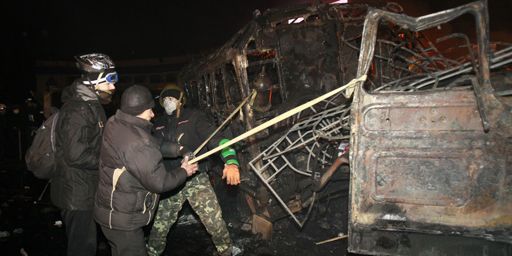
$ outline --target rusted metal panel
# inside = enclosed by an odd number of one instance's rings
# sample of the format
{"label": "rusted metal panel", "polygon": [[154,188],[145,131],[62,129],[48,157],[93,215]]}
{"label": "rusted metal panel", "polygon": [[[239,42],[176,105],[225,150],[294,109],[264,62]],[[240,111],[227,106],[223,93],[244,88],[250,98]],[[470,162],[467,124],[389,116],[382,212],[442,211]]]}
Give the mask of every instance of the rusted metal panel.
{"label": "rusted metal panel", "polygon": [[[510,231],[512,227],[512,173],[510,156],[512,152],[510,129],[504,130],[502,126],[485,133],[478,113],[475,94],[471,91],[435,92],[413,93],[402,95],[372,95],[362,92],[352,128],[357,142],[354,146],[351,183],[351,204],[350,235],[354,236],[371,230],[413,232],[432,234],[454,234],[512,243]],[[350,249],[355,252],[380,253],[387,250],[379,247],[368,248],[370,242],[361,243],[350,243]],[[500,117],[510,120],[510,107]],[[415,112],[411,110],[416,108],[421,111]],[[498,120],[491,120],[491,124]]]}
{"label": "rusted metal panel", "polygon": [[[479,69],[477,75],[460,78],[468,87],[458,89],[417,92],[394,92],[368,93],[361,84],[356,90],[352,106],[351,150],[351,199],[349,233],[349,251],[358,253],[404,255],[419,254],[429,252],[433,255],[443,255],[450,251],[451,244],[440,243],[440,237],[453,242],[464,241],[466,249],[478,254],[469,243],[480,243],[481,248],[490,248],[500,255],[508,255],[512,250],[512,142],[512,108],[494,96],[490,81],[487,28],[486,3],[476,2],[460,7],[415,19],[375,10],[368,14],[364,32],[358,74],[364,74],[368,72],[373,54],[377,24],[381,18],[416,31],[447,22],[465,13],[472,13],[476,18],[479,49]],[[480,238],[490,241],[476,240],[472,238]]]}
{"label": "rusted metal panel", "polygon": [[[440,131],[482,131],[481,119],[474,104],[461,102],[461,105],[446,105],[447,102],[427,102],[433,97],[426,97],[422,95],[423,103],[415,104],[409,104],[400,106],[386,105],[373,106],[367,109],[364,114],[364,121],[365,129],[369,131]],[[444,106],[438,104],[445,104]]]}
{"label": "rusted metal panel", "polygon": [[[358,152],[355,161],[362,162],[353,170],[356,192],[361,195],[368,195],[365,200],[359,202],[359,207],[366,210],[357,214],[357,224],[372,224],[378,216],[371,209],[376,204],[393,202],[406,205],[410,204],[411,208],[403,209],[407,214],[399,218],[419,221],[424,218],[428,219],[432,212],[437,212],[436,220],[438,224],[472,226],[484,226],[487,221],[476,217],[488,214],[487,203],[479,207],[474,203],[484,200],[480,197],[490,194],[497,195],[500,189],[500,177],[507,177],[506,161],[511,148],[508,144],[507,139],[494,134],[484,132],[479,117],[475,97],[472,91],[452,91],[402,95],[373,95],[365,94],[360,104],[362,117],[358,124]],[[512,211],[512,197],[504,201],[493,199],[500,205],[496,213],[512,218],[507,212]],[[456,207],[451,209],[434,208],[430,209],[418,208],[418,205]],[[487,192],[475,194],[475,186]],[[411,111],[416,108],[421,110],[417,112]],[[505,148],[504,152],[496,151]],[[437,102],[433,107],[431,102]]]}

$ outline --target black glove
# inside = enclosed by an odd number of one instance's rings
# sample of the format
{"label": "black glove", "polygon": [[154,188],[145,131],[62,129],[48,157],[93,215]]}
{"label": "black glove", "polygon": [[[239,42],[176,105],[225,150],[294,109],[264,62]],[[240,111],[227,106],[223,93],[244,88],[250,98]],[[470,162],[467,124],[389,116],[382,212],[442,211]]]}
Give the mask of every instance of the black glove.
{"label": "black glove", "polygon": [[183,148],[182,146],[175,142],[166,141],[162,141],[160,146],[160,150],[164,158],[175,158],[180,156],[185,152],[182,152]]}

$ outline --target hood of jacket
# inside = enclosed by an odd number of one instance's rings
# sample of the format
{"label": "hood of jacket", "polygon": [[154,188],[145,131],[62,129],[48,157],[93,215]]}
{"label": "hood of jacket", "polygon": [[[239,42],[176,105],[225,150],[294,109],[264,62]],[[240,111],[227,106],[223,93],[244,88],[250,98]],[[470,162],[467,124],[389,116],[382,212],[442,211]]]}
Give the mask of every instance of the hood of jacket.
{"label": "hood of jacket", "polygon": [[81,101],[99,101],[97,94],[87,86],[83,84],[81,79],[76,79],[71,85],[63,89],[61,97],[62,102],[64,103],[70,101],[76,100]]}

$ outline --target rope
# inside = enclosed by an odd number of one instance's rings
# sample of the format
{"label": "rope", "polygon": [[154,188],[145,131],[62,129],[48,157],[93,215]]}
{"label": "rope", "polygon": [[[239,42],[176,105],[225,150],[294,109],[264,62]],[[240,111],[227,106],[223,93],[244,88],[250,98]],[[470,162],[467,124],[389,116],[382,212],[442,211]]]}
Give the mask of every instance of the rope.
{"label": "rope", "polygon": [[339,88],[329,92],[314,99],[310,101],[296,107],[280,115],[275,117],[260,125],[240,135],[226,143],[215,148],[189,161],[190,164],[197,162],[225,148],[230,146],[255,134],[271,126],[288,118],[293,115],[306,109],[336,94],[345,90],[352,89],[358,82],[362,82],[366,80],[366,75],[363,75],[358,78],[352,80],[347,84]]}

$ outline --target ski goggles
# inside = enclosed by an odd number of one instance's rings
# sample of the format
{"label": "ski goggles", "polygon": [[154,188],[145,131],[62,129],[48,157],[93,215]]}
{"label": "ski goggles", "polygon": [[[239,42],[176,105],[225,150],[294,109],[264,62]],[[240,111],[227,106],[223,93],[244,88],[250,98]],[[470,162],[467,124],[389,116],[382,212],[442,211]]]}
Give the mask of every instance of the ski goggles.
{"label": "ski goggles", "polygon": [[112,73],[107,73],[103,78],[102,75],[104,73],[100,73],[97,79],[95,80],[89,81],[91,80],[84,81],[84,84],[99,84],[105,82],[111,83],[114,84],[118,82],[119,78],[117,72],[110,72]]}

